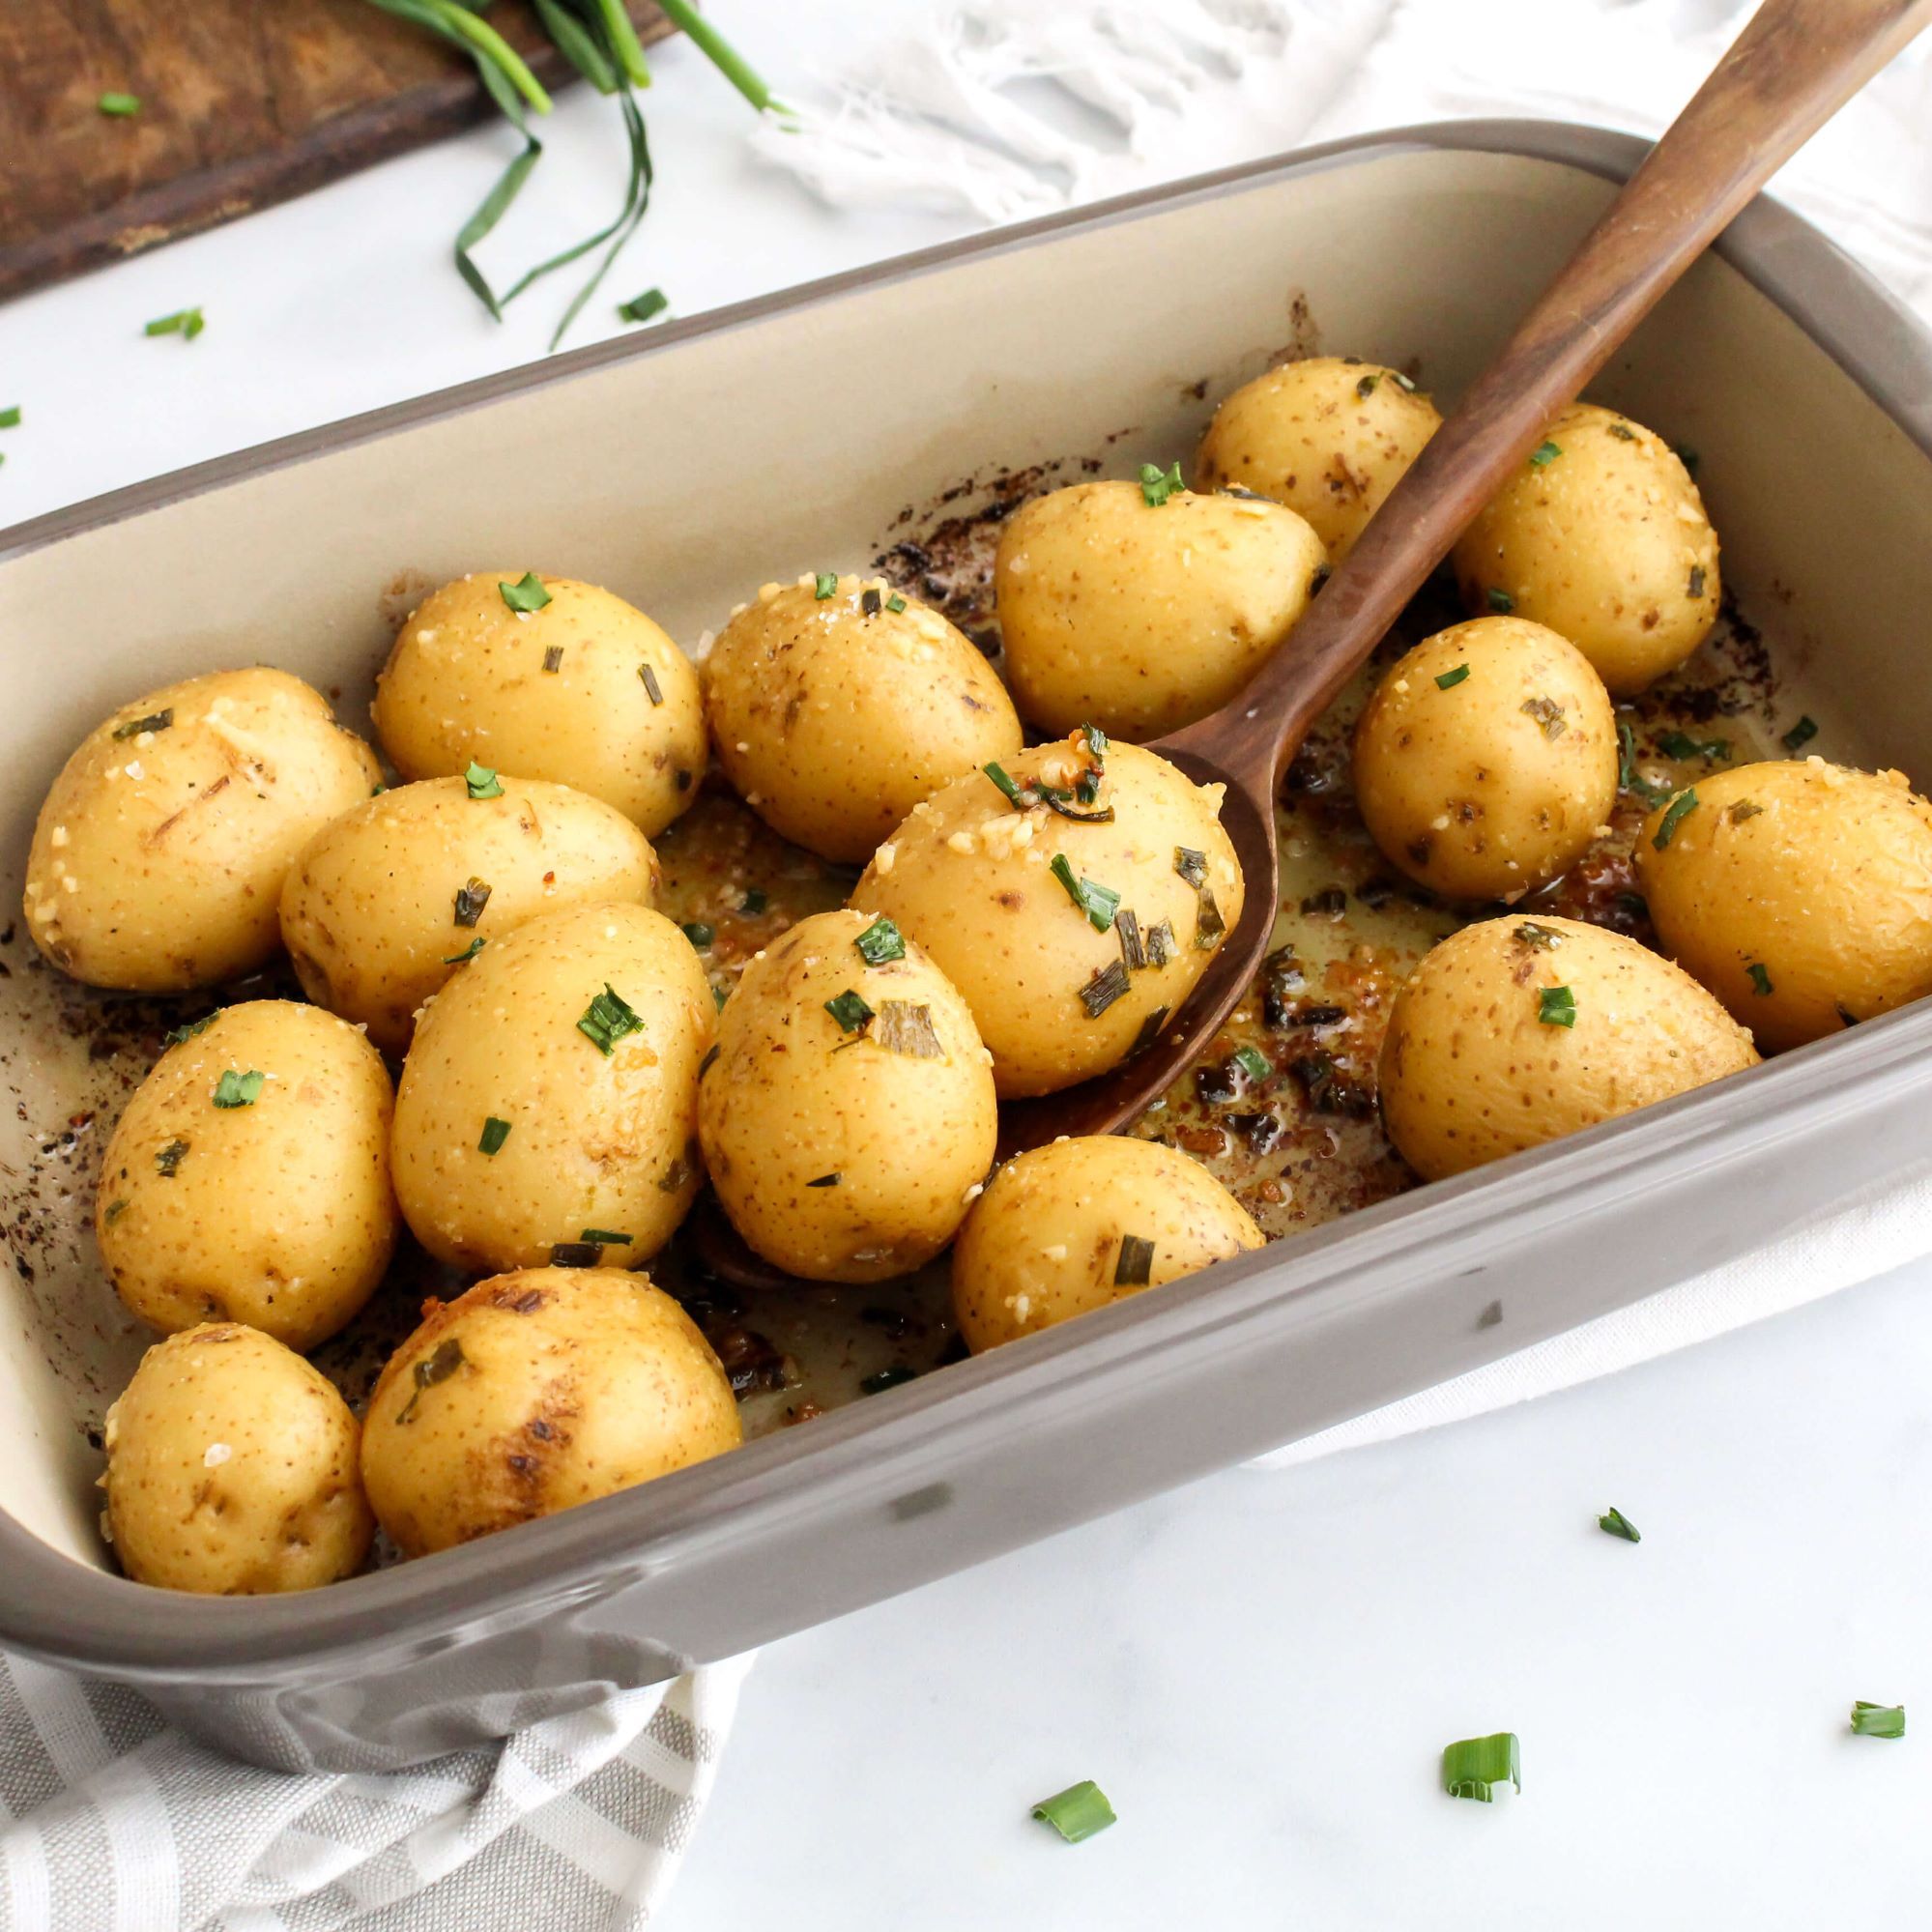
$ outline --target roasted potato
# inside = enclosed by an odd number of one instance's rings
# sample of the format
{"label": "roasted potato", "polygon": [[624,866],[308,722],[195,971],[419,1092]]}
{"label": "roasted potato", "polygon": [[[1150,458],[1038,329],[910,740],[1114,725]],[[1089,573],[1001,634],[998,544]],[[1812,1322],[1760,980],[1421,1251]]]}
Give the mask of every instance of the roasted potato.
{"label": "roasted potato", "polygon": [[157,1329],[178,1332],[212,1320],[244,1322],[297,1350],[306,1350],[342,1328],[364,1305],[388,1266],[399,1225],[388,1168],[392,1088],[381,1056],[356,1027],[315,1007],[262,999],[229,1007],[185,1031],[131,1096],[107,1144],[96,1197],[96,1226],[102,1260],[130,1311]]}
{"label": "roasted potato", "polygon": [[363,1484],[384,1530],[409,1557],[442,1549],[632,1486],[735,1447],[742,1437],[733,1393],[715,1354],[682,1308],[641,1275],[609,1268],[536,1268],[485,1279],[453,1302],[438,1305],[388,1364],[370,1399],[360,1454]]}
{"label": "roasted potato", "polygon": [[64,765],[38,816],[23,890],[26,930],[53,965],[88,985],[168,994],[214,985],[260,968],[278,945],[277,900],[292,860],[318,831],[369,795],[382,774],[370,748],[335,723],[324,696],[291,675],[260,667],[192,678],[125,704],[88,735]]}

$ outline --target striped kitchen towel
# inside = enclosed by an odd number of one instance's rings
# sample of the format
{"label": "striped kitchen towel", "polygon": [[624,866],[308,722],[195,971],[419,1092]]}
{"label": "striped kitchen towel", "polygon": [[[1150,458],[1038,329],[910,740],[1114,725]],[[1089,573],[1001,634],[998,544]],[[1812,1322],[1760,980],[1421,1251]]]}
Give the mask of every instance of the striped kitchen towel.
{"label": "striped kitchen towel", "polygon": [[134,1692],[0,1653],[0,1932],[445,1932],[503,1927],[522,1932],[624,1932],[649,1922],[668,1889],[714,1779],[750,1656],[532,1726],[500,1743],[384,1775],[274,1773],[244,1765],[188,1740]]}

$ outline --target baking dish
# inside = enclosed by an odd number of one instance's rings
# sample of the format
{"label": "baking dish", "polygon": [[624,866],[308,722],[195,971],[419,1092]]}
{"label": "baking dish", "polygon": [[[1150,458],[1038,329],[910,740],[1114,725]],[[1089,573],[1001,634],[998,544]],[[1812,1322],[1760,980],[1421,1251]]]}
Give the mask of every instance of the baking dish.
{"label": "baking dish", "polygon": [[[190,1728],[269,1765],[373,1770],[419,1760],[875,1600],[1469,1369],[1712,1266],[1919,1157],[1932,1062],[1932,1005],[1905,1010],[1703,1091],[1453,1182],[1424,1189],[648,1485],[480,1543],[304,1596],[235,1600],[172,1597],[112,1576],[92,1527],[96,1456],[76,1424],[87,1383],[130,1366],[130,1342],[47,1292],[86,1259],[44,1252],[66,1156],[88,1133],[59,1113],[60,1061],[76,1044],[29,1015],[17,940],[0,951],[0,1050],[12,1099],[0,1128],[14,1267],[0,1318],[0,1406],[12,1437],[0,1488],[0,1642],[141,1687]],[[1105,453],[1123,424],[1148,448],[1188,449],[1217,396],[1305,337],[1399,366],[1415,356],[1446,397],[1470,378],[1643,150],[1633,139],[1541,124],[1466,123],[1341,143],[933,250],[309,433],[45,518],[0,536],[0,891],[16,904],[32,812],[71,743],[117,699],[213,665],[270,660],[339,694],[342,716],[359,721],[386,636],[382,594],[511,556],[612,586],[688,643],[753,581],[873,552],[903,507],[953,476]],[[1918,674],[1932,580],[1932,342],[1849,261],[1785,210],[1760,201],[1670,297],[1592,392],[1698,447],[1730,580],[1770,637],[1785,701],[1819,719],[1839,758],[1932,774],[1932,687]]]}

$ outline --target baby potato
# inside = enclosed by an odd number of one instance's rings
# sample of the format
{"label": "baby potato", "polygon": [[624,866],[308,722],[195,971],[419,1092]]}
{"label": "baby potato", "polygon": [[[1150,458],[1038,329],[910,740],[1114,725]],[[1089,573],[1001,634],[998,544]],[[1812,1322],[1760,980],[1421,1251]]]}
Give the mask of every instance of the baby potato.
{"label": "baby potato", "polygon": [[564,786],[482,772],[474,787],[463,776],[427,780],[388,791],[333,822],[302,851],[281,892],[281,930],[298,977],[309,998],[359,1024],[386,1052],[400,1053],[409,1042],[418,1011],[453,973],[486,946],[538,913],[577,905],[650,901],[660,880],[657,860],[645,836],[614,807]]}
{"label": "baby potato", "polygon": [[105,1419],[104,1528],[128,1576],[139,1582],[201,1594],[250,1595],[304,1590],[355,1573],[369,1550],[374,1525],[358,1475],[359,1425],[342,1397],[322,1373],[282,1343],[248,1326],[221,1321],[183,1330],[151,1347]]}
{"label": "baby potato", "polygon": [[1011,700],[981,651],[939,614],[893,590],[883,579],[826,575],[786,587],[767,584],[724,625],[704,663],[705,704],[721,767],[747,803],[780,835],[834,862],[862,863],[917,804],[956,777],[1019,752],[1023,735]]}
{"label": "baby potato", "polygon": [[1753,1065],[1759,1059],[1748,1035],[1694,979],[1633,939],[1568,918],[1496,918],[1464,928],[1432,947],[1393,1003],[1379,1065],[1383,1123],[1397,1149],[1425,1179],[1439,1179],[1647,1106]]}
{"label": "baby potato", "polygon": [[1932,993],[1932,809],[1895,769],[1869,774],[1813,759],[1768,762],[1713,773],[1650,816],[1637,841],[1638,876],[1661,942],[1680,965],[1712,991],[1768,1052],[1795,1047]]}
{"label": "baby potato", "polygon": [[1473,613],[1514,613],[1550,627],[1582,650],[1615,697],[1632,696],[1685,660],[1706,637],[1720,609],[1718,540],[1687,467],[1662,439],[1614,411],[1575,402],[1554,418],[1541,447],[1473,521],[1454,549],[1454,564],[1466,607]]}
{"label": "baby potato", "polygon": [[697,1132],[699,1070],[716,1036],[716,1007],[703,966],[681,929],[650,909],[628,903],[579,907],[535,918],[486,949],[433,998],[421,1019],[399,1083],[391,1153],[393,1178],[403,1215],[418,1241],[442,1261],[471,1271],[532,1267],[553,1259],[638,1267],[662,1246],[688,1210],[701,1180]]}
{"label": "baby potato", "polygon": [[262,1000],[230,1006],[177,1037],[130,1100],[106,1146],[96,1200],[96,1229],[103,1261],[123,1301],[143,1322],[171,1333],[213,1320],[244,1322],[296,1350],[306,1350],[345,1326],[368,1300],[389,1263],[399,1224],[388,1168],[392,1091],[381,1055],[356,1028],[320,1009],[291,1001]]}
{"label": "baby potato", "polygon": [[1092,481],[1027,501],[1004,525],[996,553],[995,578],[1007,675],[1023,716],[1059,734],[1087,722],[1130,740],[1151,738],[1205,715],[1230,699],[1283,640],[1304,613],[1326,559],[1319,536],[1294,512],[1272,503],[1120,481]]}
{"label": "baby potato", "polygon": [[649,618],[607,590],[561,576],[540,578],[547,602],[526,614],[508,604],[502,586],[519,582],[523,572],[478,571],[446,585],[426,597],[405,621],[380,678],[372,711],[381,744],[404,780],[462,775],[473,762],[527,778],[565,784],[619,810],[649,836],[658,833],[687,809],[706,767],[706,740],[697,673],[670,637]]}
{"label": "baby potato", "polygon": [[996,1090],[1002,1099],[1052,1092],[1114,1067],[1178,1011],[1242,910],[1245,890],[1234,850],[1218,818],[1223,787],[1197,787],[1173,765],[1144,749],[1077,733],[1063,743],[1029,749],[1012,761],[1010,797],[984,772],[960,779],[918,808],[874,858],[848,903],[861,911],[886,917],[919,945],[965,998],[993,1059]]}
{"label": "baby potato", "polygon": [[1298,512],[1315,532],[1336,565],[1346,557],[1368,522],[1441,423],[1433,403],[1400,372],[1354,359],[1312,357],[1283,364],[1243,386],[1222,401],[1196,455],[1196,487],[1202,492],[1232,487],[1258,493]]}
{"label": "baby potato", "polygon": [[617,1269],[545,1267],[507,1273],[478,1283],[451,1303],[438,1304],[387,1365],[370,1399],[360,1453],[363,1483],[382,1527],[407,1556],[442,1549],[632,1486],[737,1446],[742,1432],[729,1382],[706,1340],[678,1304],[639,1275]]}
{"label": "baby potato", "polygon": [[1352,753],[1358,802],[1375,843],[1392,864],[1424,885],[1454,898],[1512,900],[1562,875],[1583,855],[1615,804],[1620,760],[1612,702],[1589,661],[1556,632],[1519,618],[1490,617],[1452,626],[1410,649],[1385,677],[1358,723]]}
{"label": "baby potato", "polygon": [[843,909],[803,919],[747,966],[719,1020],[719,1055],[701,1080],[700,1127],[705,1162],[727,1217],[751,1247],[772,1264],[809,1280],[869,1283],[907,1273],[935,1256],[951,1240],[994,1160],[997,1127],[993,1065],[965,1000],[917,944],[901,941],[873,965],[859,943],[873,923],[862,913]]}
{"label": "baby potato", "polygon": [[170,994],[216,984],[258,969],[278,946],[276,905],[290,863],[319,829],[369,795],[382,774],[371,749],[334,722],[327,699],[294,676],[260,667],[202,676],[164,687],[120,706],[81,741],[57,777],[39,814],[27,866],[23,904],[27,930],[48,961],[85,984],[130,991]]}
{"label": "baby potato", "polygon": [[1114,1136],[1068,1138],[1022,1154],[1002,1167],[977,1201],[963,1227],[952,1260],[952,1294],[957,1326],[975,1354],[1198,1270],[1264,1243],[1253,1219],[1221,1183],[1186,1155],[1159,1143]]}

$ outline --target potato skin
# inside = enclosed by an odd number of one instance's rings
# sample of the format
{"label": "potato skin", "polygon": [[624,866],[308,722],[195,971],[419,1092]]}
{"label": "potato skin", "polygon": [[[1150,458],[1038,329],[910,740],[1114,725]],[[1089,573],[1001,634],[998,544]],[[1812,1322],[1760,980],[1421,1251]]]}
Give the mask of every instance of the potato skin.
{"label": "potato skin", "polygon": [[1395,370],[1350,359],[1313,357],[1281,365],[1238,389],[1221,403],[1197,451],[1196,488],[1205,491],[1234,487],[1253,491],[1295,510],[1315,531],[1333,563],[1343,562],[1368,522],[1441,423],[1432,401]]}
{"label": "potato skin", "polygon": [[[522,579],[522,570],[474,572],[433,591],[407,619],[380,676],[372,714],[383,749],[405,781],[462,774],[473,761],[522,777],[567,785],[619,810],[649,837],[663,830],[692,803],[706,763],[706,739],[697,672],[666,632],[642,612],[606,590],[564,577],[541,576],[550,603],[525,616],[506,605],[499,585]],[[649,667],[662,702],[654,702],[641,673]]]}
{"label": "potato skin", "polygon": [[1188,1156],[1165,1145],[1113,1135],[1065,1139],[1022,1154],[1001,1168],[968,1216],[952,1257],[952,1291],[957,1326],[975,1354],[1142,1290],[1115,1283],[1123,1237],[1135,1236],[1154,1243],[1147,1286],[1156,1286],[1264,1243],[1260,1229],[1232,1195]]}
{"label": "potato skin", "polygon": [[[27,930],[50,963],[86,984],[130,991],[172,994],[216,984],[261,967],[279,944],[276,901],[294,857],[324,825],[368,796],[382,773],[370,747],[334,722],[326,698],[295,677],[264,667],[206,675],[160,688],[119,706],[82,740],[57,777],[39,814],[26,872],[24,908]],[[167,711],[172,724],[117,738],[117,731]]]}
{"label": "potato skin", "polygon": [[[1680,965],[1712,991],[1768,1052],[1803,1044],[1932,993],[1932,808],[1897,770],[1870,774],[1813,759],[1745,765],[1698,779],[1695,807],[1677,821],[1662,851],[1656,843],[1667,806],[1652,814],[1637,841],[1638,875],[1662,944]],[[1760,993],[1753,964],[1770,989]]]}
{"label": "potato skin", "polygon": [[[701,963],[684,934],[661,914],[634,904],[578,907],[537,918],[489,946],[430,1002],[399,1082],[391,1153],[393,1178],[402,1212],[418,1240],[442,1261],[471,1271],[538,1266],[590,1228],[631,1235],[630,1245],[605,1244],[602,1259],[613,1267],[639,1267],[664,1244],[688,1210],[702,1180],[697,1142],[699,1067],[716,1036],[716,1007]],[[577,1024],[608,984],[634,1010],[644,1026],[615,1040],[607,1057]],[[487,1119],[508,1121],[509,1132],[494,1155],[479,1146]]]}
{"label": "potato skin", "polygon": [[[1383,1124],[1397,1148],[1424,1179],[1440,1179],[1665,1099],[1758,1062],[1749,1037],[1690,976],[1629,937],[1570,919],[1512,915],[1468,926],[1434,946],[1395,998],[1379,1064]],[[1543,990],[1568,986],[1576,1006],[1573,1027],[1540,1020]]]}
{"label": "potato skin", "polygon": [[1211,712],[1233,696],[1295,625],[1306,609],[1326,555],[1316,534],[1293,510],[1249,499],[1180,492],[1152,507],[1137,482],[1095,481],[1063,488],[1025,503],[1004,525],[996,554],[995,578],[1008,679],[1023,716],[1050,731],[1064,733],[1089,721],[1128,740],[1149,739]]}
{"label": "potato skin", "polygon": [[[581,904],[651,901],[659,883],[658,860],[645,837],[615,808],[564,786],[502,776],[498,798],[473,799],[463,777],[426,780],[389,791],[339,819],[308,845],[290,871],[281,898],[281,932],[303,989],[313,1001],[365,1027],[376,1045],[394,1054],[408,1046],[418,1010],[452,975],[473,940],[495,941],[536,914]],[[458,923],[458,895],[473,878],[490,886],[483,908],[471,925]]]}
{"label": "potato skin", "polygon": [[[130,1100],[106,1147],[94,1211],[101,1256],[122,1299],[137,1317],[167,1333],[214,1320],[244,1322],[296,1350],[306,1350],[345,1326],[369,1299],[388,1265],[400,1224],[388,1171],[392,1088],[381,1056],[354,1026],[315,1007],[263,999],[227,1007],[191,1037],[168,1049]],[[213,1096],[227,1071],[267,1075],[253,1104],[218,1108]]]}
{"label": "potato skin", "polygon": [[1704,639],[1718,614],[1721,594],[1717,537],[1685,464],[1661,438],[1615,412],[1579,402],[1560,413],[1545,433],[1561,453],[1542,465],[1527,461],[1470,525],[1454,550],[1454,564],[1466,607],[1476,616],[1495,610],[1504,597],[1514,614],[1553,628],[1588,657],[1614,697],[1632,696],[1685,660]]}
{"label": "potato skin", "polygon": [[[791,586],[766,585],[724,625],[704,663],[705,704],[721,767],[747,803],[780,835],[835,862],[861,864],[918,803],[959,776],[1019,752],[1023,735],[1011,700],[982,653],[938,613],[897,592],[885,580],[846,575],[832,595],[819,599],[812,577]],[[869,616],[863,606],[869,592],[880,606]]]}
{"label": "potato skin", "polygon": [[374,1526],[358,1473],[359,1425],[335,1387],[298,1354],[250,1327],[225,1322],[188,1328],[151,1347],[105,1419],[105,1525],[125,1573],[137,1582],[202,1594],[253,1595],[311,1589],[354,1574],[367,1555]]}
{"label": "potato skin", "polygon": [[1358,722],[1353,753],[1357,798],[1370,830],[1386,858],[1412,879],[1452,898],[1511,900],[1562,875],[1582,856],[1615,804],[1620,759],[1614,714],[1608,694],[1588,660],[1557,633],[1519,618],[1489,617],[1453,626],[1413,648],[1389,671]]}
{"label": "potato skin", "polygon": [[[993,1058],[996,1090],[1002,1099],[1052,1092],[1107,1070],[1127,1057],[1157,1012],[1177,1013],[1221,941],[1201,943],[1203,901],[1176,871],[1176,850],[1185,847],[1205,854],[1207,885],[1227,933],[1238,924],[1244,899],[1239,864],[1218,816],[1222,787],[1197,787],[1174,766],[1145,749],[1115,742],[1107,750],[1096,806],[1114,809],[1111,823],[1075,823],[1039,805],[1019,813],[983,773],[960,780],[916,809],[864,873],[849,903],[863,913],[887,915],[928,954],[965,998]],[[1081,991],[1124,956],[1121,932],[1096,930],[1049,867],[1064,853],[1074,874],[1118,892],[1144,936],[1165,922],[1174,935],[1171,961],[1131,971],[1128,993],[1089,1018]],[[1078,735],[1067,743],[1026,750],[1009,767],[1016,784],[1072,784],[1082,764]]]}
{"label": "potato skin", "polygon": [[[719,1018],[719,1054],[701,1081],[700,1128],[706,1164],[728,1218],[753,1250],[775,1265],[809,1280],[868,1283],[907,1273],[932,1258],[951,1240],[994,1161],[998,1124],[992,1064],[966,1002],[915,942],[901,960],[869,966],[853,943],[872,922],[862,913],[843,909],[806,918],[750,963]],[[925,1009],[943,1057],[916,1057],[878,1044],[878,1019],[848,1032],[825,1005],[850,990],[879,1015],[890,1001]]]}
{"label": "potato skin", "polygon": [[678,1304],[640,1275],[615,1269],[536,1268],[485,1279],[451,1303],[438,1304],[387,1365],[370,1399],[360,1453],[363,1484],[383,1528],[409,1557],[442,1549],[635,1485],[736,1446],[742,1433],[730,1384],[706,1341]]}

